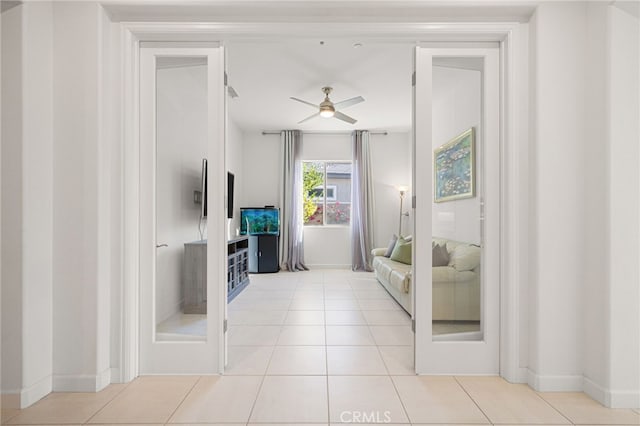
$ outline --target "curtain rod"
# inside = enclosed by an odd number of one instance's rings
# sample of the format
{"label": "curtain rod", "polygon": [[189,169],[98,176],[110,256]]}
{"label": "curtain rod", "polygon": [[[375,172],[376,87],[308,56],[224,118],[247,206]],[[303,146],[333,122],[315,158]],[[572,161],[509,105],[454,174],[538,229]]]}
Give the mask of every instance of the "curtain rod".
{"label": "curtain rod", "polygon": [[[324,135],[349,135],[353,132],[348,131],[338,132],[330,132],[310,131],[302,131],[303,134]],[[278,135],[282,132],[278,131],[262,131],[262,135]],[[372,135],[388,135],[388,131],[380,131],[378,132],[368,132]]]}

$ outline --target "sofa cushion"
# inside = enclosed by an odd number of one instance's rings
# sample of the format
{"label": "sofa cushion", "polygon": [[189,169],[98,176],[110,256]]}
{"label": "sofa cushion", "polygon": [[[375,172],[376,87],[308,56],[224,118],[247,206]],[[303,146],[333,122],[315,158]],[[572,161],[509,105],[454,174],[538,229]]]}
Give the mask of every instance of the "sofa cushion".
{"label": "sofa cushion", "polygon": [[451,253],[449,265],[459,271],[470,271],[475,269],[480,265],[481,255],[481,249],[477,246],[466,244],[457,244]]}
{"label": "sofa cushion", "polygon": [[411,267],[410,265],[402,264],[398,264],[391,272],[389,281],[391,285],[400,291],[404,293],[408,293],[410,289]]}
{"label": "sofa cushion", "polygon": [[412,258],[412,243],[406,241],[401,237],[399,237],[397,242],[389,259],[399,262],[410,265]]}
{"label": "sofa cushion", "polygon": [[397,235],[394,234],[391,238],[387,249],[383,255],[385,257],[389,258],[391,255],[396,244],[398,238]]}
{"label": "sofa cushion", "polygon": [[446,246],[433,243],[435,244],[432,249],[432,266],[434,267],[443,266],[447,266],[449,263],[449,254],[446,248]]}
{"label": "sofa cushion", "polygon": [[384,256],[385,253],[387,249],[385,248],[375,248],[371,250],[371,255],[375,257],[378,256]]}
{"label": "sofa cushion", "polygon": [[373,259],[372,265],[377,275],[384,280],[389,281],[390,276],[392,269],[392,264],[399,264],[383,256],[378,256]]}
{"label": "sofa cushion", "polygon": [[450,284],[475,280],[477,276],[477,273],[472,271],[463,271],[461,272],[450,266],[444,266],[440,267],[432,267],[432,281],[435,283],[452,283]]}

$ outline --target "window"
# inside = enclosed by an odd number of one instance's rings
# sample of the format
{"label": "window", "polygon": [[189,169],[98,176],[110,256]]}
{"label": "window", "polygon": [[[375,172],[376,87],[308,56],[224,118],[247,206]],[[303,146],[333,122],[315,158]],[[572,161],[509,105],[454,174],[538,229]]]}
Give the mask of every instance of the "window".
{"label": "window", "polygon": [[351,174],[352,166],[351,162],[303,161],[303,213],[304,225],[349,225],[351,212]]}

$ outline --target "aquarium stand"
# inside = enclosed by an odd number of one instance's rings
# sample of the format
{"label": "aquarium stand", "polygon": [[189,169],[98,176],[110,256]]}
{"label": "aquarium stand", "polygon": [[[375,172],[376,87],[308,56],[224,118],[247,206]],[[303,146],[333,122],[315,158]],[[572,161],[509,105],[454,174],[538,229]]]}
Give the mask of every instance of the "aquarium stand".
{"label": "aquarium stand", "polygon": [[273,273],[279,271],[279,260],[278,235],[249,235],[249,273]]}

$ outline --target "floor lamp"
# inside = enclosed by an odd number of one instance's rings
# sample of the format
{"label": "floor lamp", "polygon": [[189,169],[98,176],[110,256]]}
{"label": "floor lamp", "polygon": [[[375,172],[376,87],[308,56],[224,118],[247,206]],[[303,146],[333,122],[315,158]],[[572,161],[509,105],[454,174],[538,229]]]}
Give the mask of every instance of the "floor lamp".
{"label": "floor lamp", "polygon": [[396,187],[397,189],[400,193],[400,205],[399,226],[398,237],[402,237],[402,222],[403,216],[409,216],[409,212],[403,212],[403,203],[404,197],[406,193],[409,189],[409,187],[405,185],[401,185]]}

